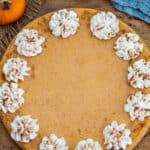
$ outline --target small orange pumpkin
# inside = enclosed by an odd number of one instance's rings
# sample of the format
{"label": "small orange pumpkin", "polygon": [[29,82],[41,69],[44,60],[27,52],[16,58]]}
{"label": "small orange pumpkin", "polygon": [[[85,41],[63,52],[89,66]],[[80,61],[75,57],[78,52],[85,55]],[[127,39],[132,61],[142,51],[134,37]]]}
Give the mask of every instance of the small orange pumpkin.
{"label": "small orange pumpkin", "polygon": [[26,4],[26,0],[0,0],[0,25],[4,25],[12,23],[16,21],[23,15],[25,8]]}

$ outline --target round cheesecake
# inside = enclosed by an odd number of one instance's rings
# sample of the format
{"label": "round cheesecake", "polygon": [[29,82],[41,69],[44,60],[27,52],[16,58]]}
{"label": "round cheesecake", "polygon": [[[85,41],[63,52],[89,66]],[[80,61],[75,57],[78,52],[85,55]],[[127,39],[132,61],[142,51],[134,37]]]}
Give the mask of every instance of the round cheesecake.
{"label": "round cheesecake", "polygon": [[[80,26],[76,34],[71,36],[68,38],[55,37],[51,32],[49,28],[49,21],[52,13],[47,14],[37,19],[26,26],[24,28],[38,30],[39,34],[45,37],[45,42],[43,45],[43,52],[35,57],[27,57],[19,55],[16,50],[15,39],[9,45],[1,61],[0,67],[3,68],[3,66],[7,60],[12,57],[20,57],[27,61],[32,70],[29,71],[30,75],[23,80],[18,82],[19,87],[24,88],[24,95],[25,103],[14,113],[4,113],[0,111],[0,116],[5,126],[9,133],[11,132],[10,124],[17,115],[29,115],[38,120],[39,128],[38,136],[33,140],[27,143],[16,142],[23,150],[37,150],[41,141],[44,136],[48,136],[53,133],[60,137],[64,137],[69,148],[70,149],[74,149],[75,145],[81,140],[91,138],[99,142],[104,150],[107,148],[104,144],[103,129],[114,120],[120,123],[125,123],[127,128],[131,130],[132,144],[127,147],[128,150],[133,148],[140,141],[147,131],[150,125],[150,118],[146,117],[144,121],[131,121],[128,113],[124,112],[124,105],[127,101],[128,96],[135,93],[138,90],[132,87],[128,82],[128,66],[132,64],[136,59],[142,58],[146,60],[150,60],[150,50],[144,45],[143,53],[134,60],[126,61],[123,60],[116,55],[113,48],[115,42],[120,35],[129,32],[135,33],[131,28],[121,21],[119,21],[119,26],[120,30],[115,37],[108,40],[100,40],[93,36],[90,30],[90,21],[92,16],[99,12],[98,10],[90,9],[81,9],[77,8],[72,10],[76,12],[80,20],[79,19]],[[1,70],[0,75],[0,82],[1,84],[6,81]],[[150,88],[140,90],[146,93],[150,93]],[[140,39],[142,43],[144,42]]]}

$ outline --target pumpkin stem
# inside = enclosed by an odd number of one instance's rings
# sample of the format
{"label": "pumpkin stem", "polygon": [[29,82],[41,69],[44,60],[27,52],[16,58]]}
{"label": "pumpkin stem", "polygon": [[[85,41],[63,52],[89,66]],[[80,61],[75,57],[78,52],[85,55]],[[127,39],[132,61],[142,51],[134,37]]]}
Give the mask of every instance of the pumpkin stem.
{"label": "pumpkin stem", "polygon": [[11,0],[0,0],[0,8],[5,9],[9,9],[10,8]]}

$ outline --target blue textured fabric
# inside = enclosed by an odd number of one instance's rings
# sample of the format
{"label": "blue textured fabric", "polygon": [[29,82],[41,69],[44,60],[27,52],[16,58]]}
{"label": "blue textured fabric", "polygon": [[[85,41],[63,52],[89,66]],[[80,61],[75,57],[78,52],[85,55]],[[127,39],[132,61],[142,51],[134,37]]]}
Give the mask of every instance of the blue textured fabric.
{"label": "blue textured fabric", "polygon": [[139,0],[140,2],[138,4],[138,8],[144,13],[149,16],[150,16],[150,0]]}
{"label": "blue textured fabric", "polygon": [[148,23],[150,23],[150,0],[111,0],[113,6],[117,9],[126,13],[130,15],[138,18]]}

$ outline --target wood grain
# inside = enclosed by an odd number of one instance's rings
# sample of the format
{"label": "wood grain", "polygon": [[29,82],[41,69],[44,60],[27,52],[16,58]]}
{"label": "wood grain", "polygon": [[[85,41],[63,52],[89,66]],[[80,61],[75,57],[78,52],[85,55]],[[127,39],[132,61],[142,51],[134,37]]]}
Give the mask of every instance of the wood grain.
{"label": "wood grain", "polygon": [[[112,7],[109,1],[105,0],[45,0],[44,6],[43,6],[41,10],[37,16],[40,16],[48,12],[63,8],[72,7],[81,7],[94,8],[102,10],[111,11],[113,12],[121,19],[134,29],[144,40],[148,47],[150,47],[150,25],[147,24],[142,21],[139,20],[124,14],[118,11]],[[19,150],[19,149],[16,145],[10,138],[8,134],[4,128],[1,122],[0,123],[0,150]],[[143,139],[141,143],[134,149],[136,150],[150,150],[150,131]]]}

